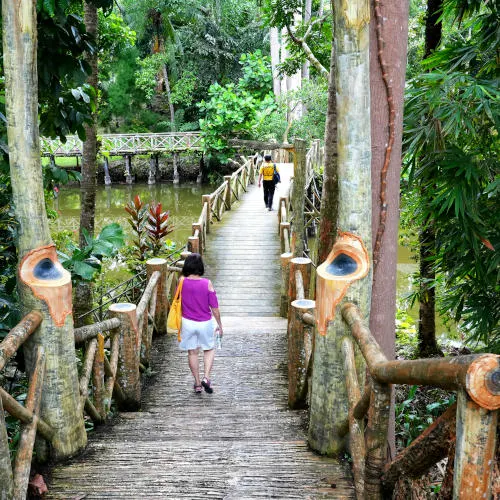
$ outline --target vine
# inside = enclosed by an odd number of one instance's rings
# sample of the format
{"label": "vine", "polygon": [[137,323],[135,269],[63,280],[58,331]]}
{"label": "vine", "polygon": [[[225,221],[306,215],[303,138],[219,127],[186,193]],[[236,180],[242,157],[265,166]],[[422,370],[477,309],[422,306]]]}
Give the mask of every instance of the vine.
{"label": "vine", "polygon": [[395,112],[392,88],[388,76],[388,68],[384,58],[384,41],[382,35],[382,17],[380,9],[380,0],[374,0],[374,5],[376,24],[376,33],[377,39],[378,57],[382,73],[382,78],[386,89],[389,117],[389,138],[385,153],[384,163],[381,172],[380,199],[381,206],[380,212],[379,223],[373,253],[373,258],[374,272],[378,264],[383,235],[385,231],[385,227],[387,214],[387,202],[386,198],[387,182],[387,173],[391,158],[395,135]]}

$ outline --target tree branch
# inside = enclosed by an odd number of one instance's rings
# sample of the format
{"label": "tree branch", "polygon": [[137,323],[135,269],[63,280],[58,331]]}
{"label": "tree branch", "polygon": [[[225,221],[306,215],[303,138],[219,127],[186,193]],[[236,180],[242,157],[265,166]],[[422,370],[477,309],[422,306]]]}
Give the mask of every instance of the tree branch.
{"label": "tree branch", "polygon": [[289,25],[286,25],[287,31],[290,38],[295,44],[300,46],[304,52],[307,58],[323,77],[328,78],[329,74],[328,72],[320,62],[314,55],[304,39],[298,38],[292,31]]}

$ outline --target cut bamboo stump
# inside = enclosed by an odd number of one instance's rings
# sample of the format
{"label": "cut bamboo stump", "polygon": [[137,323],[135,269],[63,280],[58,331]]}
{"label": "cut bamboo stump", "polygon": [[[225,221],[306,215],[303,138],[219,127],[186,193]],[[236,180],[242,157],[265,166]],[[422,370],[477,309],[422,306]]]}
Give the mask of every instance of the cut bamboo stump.
{"label": "cut bamboo stump", "polygon": [[127,303],[115,303],[110,306],[109,310],[111,315],[120,319],[119,338],[118,367],[117,380],[123,390],[125,396],[124,400],[120,402],[120,408],[129,411],[136,410],[140,407],[141,395],[141,390],[139,366],[139,343],[140,339],[136,315],[136,305]]}

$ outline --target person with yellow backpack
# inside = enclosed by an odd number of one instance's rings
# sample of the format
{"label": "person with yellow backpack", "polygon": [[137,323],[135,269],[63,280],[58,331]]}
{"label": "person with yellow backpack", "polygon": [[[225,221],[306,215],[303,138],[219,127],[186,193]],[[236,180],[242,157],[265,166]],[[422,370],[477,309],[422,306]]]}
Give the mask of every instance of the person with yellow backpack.
{"label": "person with yellow backpack", "polygon": [[275,164],[272,161],[271,155],[264,155],[264,161],[261,166],[259,172],[258,186],[260,189],[261,183],[263,184],[264,200],[266,208],[270,211],[272,210],[273,198],[276,184],[280,182],[280,176],[279,171]]}

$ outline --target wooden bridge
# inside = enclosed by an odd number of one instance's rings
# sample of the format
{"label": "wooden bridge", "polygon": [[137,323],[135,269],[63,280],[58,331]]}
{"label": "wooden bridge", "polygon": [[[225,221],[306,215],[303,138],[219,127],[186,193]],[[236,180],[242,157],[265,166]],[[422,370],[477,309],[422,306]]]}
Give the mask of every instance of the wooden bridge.
{"label": "wooden bridge", "polygon": [[92,435],[86,452],[76,460],[53,471],[49,489],[49,498],[152,498],[315,498],[319,497],[354,498],[348,466],[331,459],[318,457],[308,449],[303,422],[305,414],[287,409],[286,348],[287,320],[279,317],[280,307],[279,297],[280,279],[279,267],[280,243],[276,228],[276,213],[265,210],[261,190],[251,185],[246,193],[242,193],[240,203],[225,215],[224,224],[214,226],[206,240],[207,277],[212,279],[218,293],[225,332],[223,348],[217,353],[213,373],[214,394],[198,396],[192,392],[192,380],[185,353],[179,352],[176,337],[161,337],[155,345],[151,363],[153,375],[147,378],[140,412],[121,414],[112,426],[100,429]]}
{"label": "wooden bridge", "polygon": [[[109,155],[127,155],[154,154],[170,152],[193,151],[197,151],[201,150],[201,135],[197,132],[172,132],[168,133],[146,133],[124,134],[104,134],[99,136],[100,143],[100,151]],[[43,156],[66,157],[82,156],[83,149],[81,140],[76,136],[68,136],[64,143],[58,139],[40,137],[40,147]]]}
{"label": "wooden bridge", "polygon": [[[53,345],[32,344],[30,388],[24,406],[0,388],[0,401],[6,411],[24,424],[12,471],[0,405],[0,498],[25,498],[36,434],[40,435],[38,456],[43,456],[45,442],[51,443],[55,458],[75,457],[52,468],[47,498],[389,498],[399,478],[422,476],[436,461],[449,457],[443,489],[455,498],[486,498],[490,497],[500,393],[500,357],[491,354],[391,362],[384,357],[355,304],[346,302],[338,309],[346,328],[339,344],[343,356],[340,366],[330,366],[323,350],[331,328],[322,334],[326,284],[337,256],[349,255],[356,264],[350,274],[334,274],[330,289],[364,273],[363,252],[344,234],[334,246],[327,260],[315,271],[302,236],[317,218],[318,198],[311,169],[321,157],[317,142],[306,156],[302,141],[295,142],[293,190],[287,190],[291,167],[282,165],[282,184],[276,197],[274,213],[265,210],[261,191],[255,187],[254,161],[246,160],[216,191],[203,197],[200,218],[194,222],[186,250],[176,262],[153,258],[146,263],[147,281],[139,302],[111,304],[108,317],[95,324],[74,330],[75,342],[84,355],[77,381],[61,383],[64,376],[73,377],[71,369],[61,365],[61,349]],[[182,260],[192,251],[204,253],[208,273],[218,292],[225,333],[223,349],[217,354],[213,372],[214,394],[194,395],[186,355],[179,352],[175,337],[165,335],[168,298],[176,287]],[[457,402],[392,461],[387,458],[387,437],[392,383],[431,385],[458,392]],[[50,248],[35,249],[21,262],[20,275],[40,293],[45,293],[53,314],[61,314],[59,295],[46,293],[49,284],[31,268],[38,262],[56,262]],[[0,345],[0,370],[44,320],[41,312],[31,311]],[[352,477],[350,465],[314,453],[346,439],[352,459]],[[345,401],[324,393],[334,376],[342,382]],[[366,363],[369,376],[363,384],[364,370],[356,372],[354,341]],[[97,429],[87,437],[83,428],[82,407],[87,422],[93,422]],[[345,410],[343,418],[333,421],[332,402]],[[113,401],[120,413],[107,425]],[[46,401],[65,401],[56,409]],[[315,279],[317,308],[312,298]],[[153,344],[153,328],[158,334]]]}

